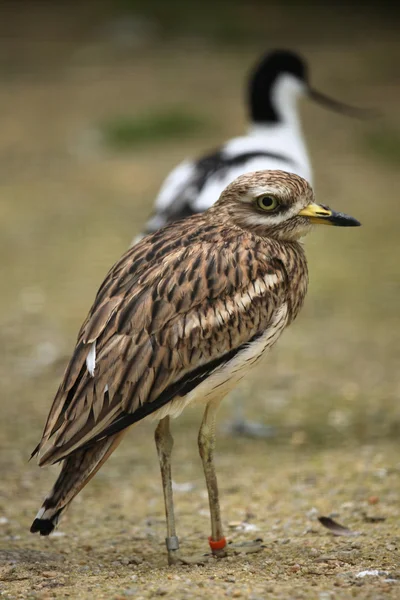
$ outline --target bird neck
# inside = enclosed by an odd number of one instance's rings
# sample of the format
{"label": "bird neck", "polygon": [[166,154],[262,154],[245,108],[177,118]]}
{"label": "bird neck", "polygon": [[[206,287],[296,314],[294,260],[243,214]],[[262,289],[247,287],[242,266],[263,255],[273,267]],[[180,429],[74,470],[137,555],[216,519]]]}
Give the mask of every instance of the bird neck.
{"label": "bird neck", "polygon": [[290,313],[290,322],[292,322],[297,316],[304,302],[308,287],[308,268],[306,256],[302,244],[298,241],[294,242],[285,243],[284,250],[286,254],[285,261],[285,267],[288,279],[291,283],[291,288],[293,292],[289,294]]}
{"label": "bird neck", "polygon": [[263,254],[270,257],[271,266],[274,265],[275,269],[279,269],[283,272],[286,283],[286,300],[288,304],[289,314],[289,322],[292,322],[297,316],[303,304],[308,287],[308,269],[306,255],[302,244],[298,241],[289,241],[263,237],[261,240]]}
{"label": "bird neck", "polygon": [[283,74],[268,83],[268,81],[255,79],[251,87],[250,100],[250,106],[251,120],[255,127],[277,125],[289,127],[300,132],[301,128],[298,110],[298,101],[299,97],[304,91],[304,84],[294,77],[288,74]]}

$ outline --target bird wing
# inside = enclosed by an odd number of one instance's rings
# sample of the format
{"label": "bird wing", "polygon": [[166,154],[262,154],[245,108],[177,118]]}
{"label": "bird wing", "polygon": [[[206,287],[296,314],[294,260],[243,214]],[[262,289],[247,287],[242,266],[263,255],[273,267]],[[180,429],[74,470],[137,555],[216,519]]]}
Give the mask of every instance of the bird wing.
{"label": "bird wing", "polygon": [[41,442],[37,449],[40,464],[61,460],[78,448],[117,432],[155,411],[178,396],[183,396],[216,369],[229,360],[242,348],[266,330],[286,298],[287,274],[281,261],[272,255],[260,237],[256,243],[250,235],[236,230],[221,231],[211,225],[204,224],[202,238],[196,225],[204,216],[199,215],[185,221],[186,230],[173,224],[162,231],[146,238],[129,250],[109,272],[79,333],[76,347],[50,411]]}
{"label": "bird wing", "polygon": [[161,188],[155,203],[155,212],[146,224],[146,233],[151,233],[171,222],[185,218],[211,207],[219,196],[222,188],[216,196],[207,195],[208,199],[208,205],[202,207],[201,211],[197,210],[195,204],[199,195],[208,184],[210,179],[217,174],[224,173],[229,166],[222,147],[207,154],[196,160],[183,162],[172,171],[166,179]]}
{"label": "bird wing", "polygon": [[193,161],[184,161],[175,168],[167,177],[162,185],[155,202],[155,211],[146,224],[145,231],[146,234],[154,232],[169,223],[195,214],[192,205],[197,195],[196,185],[197,179],[197,163]]}

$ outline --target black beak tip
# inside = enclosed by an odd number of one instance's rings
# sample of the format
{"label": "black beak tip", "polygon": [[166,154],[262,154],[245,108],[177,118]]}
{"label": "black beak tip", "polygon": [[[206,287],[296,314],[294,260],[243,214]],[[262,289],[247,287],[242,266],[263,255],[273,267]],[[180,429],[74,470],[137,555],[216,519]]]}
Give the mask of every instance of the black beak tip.
{"label": "black beak tip", "polygon": [[345,226],[352,227],[357,227],[361,226],[361,223],[357,220],[353,218],[350,218],[352,219],[346,222]]}
{"label": "black beak tip", "polygon": [[361,226],[361,223],[356,219],[350,216],[343,213],[335,213],[332,218],[332,222],[335,226],[346,227],[357,227]]}

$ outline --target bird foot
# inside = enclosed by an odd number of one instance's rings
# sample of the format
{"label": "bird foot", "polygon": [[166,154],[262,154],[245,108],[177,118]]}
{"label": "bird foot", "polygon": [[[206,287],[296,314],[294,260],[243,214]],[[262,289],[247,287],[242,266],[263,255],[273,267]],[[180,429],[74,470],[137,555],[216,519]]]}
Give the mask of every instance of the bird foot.
{"label": "bird foot", "polygon": [[223,428],[224,432],[231,435],[238,436],[254,438],[271,438],[276,436],[276,430],[271,426],[265,425],[261,423],[253,421],[239,420],[235,420],[233,421],[227,422]]}
{"label": "bird foot", "polygon": [[246,554],[255,553],[261,551],[263,547],[263,543],[262,539],[258,539],[246,542],[230,543],[222,549],[214,550],[212,552],[212,556],[217,559],[225,558],[229,556],[233,556],[241,554]]}
{"label": "bird foot", "polygon": [[179,549],[168,551],[168,565],[203,565],[213,559],[222,559],[230,556],[234,556],[242,554],[248,554],[260,552],[264,546],[262,539],[258,539],[246,542],[230,543],[221,549],[213,550],[209,553],[201,554],[190,556],[182,556]]}

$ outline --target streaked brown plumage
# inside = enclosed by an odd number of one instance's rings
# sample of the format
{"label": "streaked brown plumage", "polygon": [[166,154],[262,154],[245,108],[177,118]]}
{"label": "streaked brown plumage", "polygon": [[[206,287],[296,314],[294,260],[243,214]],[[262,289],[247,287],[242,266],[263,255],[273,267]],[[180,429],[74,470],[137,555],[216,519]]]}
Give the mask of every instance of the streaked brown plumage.
{"label": "streaked brown plumage", "polygon": [[[145,238],[126,253],[109,272],[79,333],[76,347],[52,406],[41,441],[35,451],[41,466],[64,460],[59,478],[30,529],[46,535],[53,529],[62,511],[99,468],[120,441],[127,427],[148,416],[165,421],[169,415],[177,416],[186,404],[202,399],[211,415],[211,410],[273,343],[299,313],[307,288],[307,265],[303,249],[298,239],[309,231],[312,219],[357,225],[344,216],[314,204],[311,187],[300,177],[279,171],[266,171],[244,175],[228,186],[218,202],[206,212],[172,224]],[[162,443],[170,436],[168,426],[159,427],[156,439],[161,462],[165,454]],[[272,198],[278,205],[272,210],[260,207],[260,198]],[[168,501],[168,461],[164,491]],[[213,540],[219,532],[221,526],[213,524]],[[213,433],[202,441],[213,444]],[[169,538],[176,538],[168,523]],[[213,415],[207,423],[206,431],[213,422]],[[206,471],[207,485],[211,491],[209,478]],[[170,555],[178,550],[168,547]]]}

